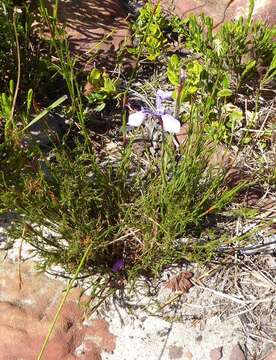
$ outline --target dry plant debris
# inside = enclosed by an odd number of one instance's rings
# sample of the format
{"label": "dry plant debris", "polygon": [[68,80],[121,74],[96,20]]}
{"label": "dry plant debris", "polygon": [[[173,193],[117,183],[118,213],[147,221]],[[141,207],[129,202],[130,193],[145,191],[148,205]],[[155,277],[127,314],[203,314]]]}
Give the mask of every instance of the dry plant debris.
{"label": "dry plant debris", "polygon": [[174,277],[168,281],[164,286],[170,289],[174,292],[188,293],[190,289],[193,285],[191,281],[189,280],[193,277],[193,273],[189,272],[181,272],[180,274]]}

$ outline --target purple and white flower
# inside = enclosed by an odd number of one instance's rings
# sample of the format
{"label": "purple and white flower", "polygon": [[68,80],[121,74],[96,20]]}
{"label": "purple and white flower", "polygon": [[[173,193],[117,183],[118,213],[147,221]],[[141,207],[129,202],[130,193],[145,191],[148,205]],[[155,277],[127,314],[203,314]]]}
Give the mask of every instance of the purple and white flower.
{"label": "purple and white flower", "polygon": [[163,104],[162,105],[162,100],[166,100],[172,98],[172,91],[164,91],[160,89],[156,92],[156,106],[154,110],[152,110],[141,108],[141,110],[130,114],[128,120],[127,125],[134,127],[138,127],[142,125],[148,115],[155,116],[161,118],[162,123],[164,131],[176,134],[180,132],[180,128],[181,126],[180,121],[168,113],[167,113],[165,108]]}

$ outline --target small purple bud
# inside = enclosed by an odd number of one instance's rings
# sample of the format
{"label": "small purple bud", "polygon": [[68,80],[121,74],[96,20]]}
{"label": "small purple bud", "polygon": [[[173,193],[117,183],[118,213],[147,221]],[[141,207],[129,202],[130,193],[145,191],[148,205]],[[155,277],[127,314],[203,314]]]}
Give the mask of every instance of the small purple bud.
{"label": "small purple bud", "polygon": [[112,267],[112,271],[117,272],[121,271],[124,267],[124,261],[123,259],[119,259],[117,260],[116,260]]}

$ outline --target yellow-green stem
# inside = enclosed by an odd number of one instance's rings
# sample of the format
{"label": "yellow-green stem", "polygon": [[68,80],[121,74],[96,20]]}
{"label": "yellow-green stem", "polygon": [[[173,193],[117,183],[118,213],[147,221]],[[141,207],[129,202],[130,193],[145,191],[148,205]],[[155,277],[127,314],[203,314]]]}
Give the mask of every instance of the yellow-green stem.
{"label": "yellow-green stem", "polygon": [[39,354],[37,358],[37,360],[41,360],[49,341],[55,326],[59,318],[62,309],[68,296],[73,284],[78,276],[81,269],[92,247],[92,243],[86,250],[82,258],[76,271],[75,272],[73,277],[69,282],[64,295],[61,301],[60,302],[59,306],[47,335],[44,342]]}

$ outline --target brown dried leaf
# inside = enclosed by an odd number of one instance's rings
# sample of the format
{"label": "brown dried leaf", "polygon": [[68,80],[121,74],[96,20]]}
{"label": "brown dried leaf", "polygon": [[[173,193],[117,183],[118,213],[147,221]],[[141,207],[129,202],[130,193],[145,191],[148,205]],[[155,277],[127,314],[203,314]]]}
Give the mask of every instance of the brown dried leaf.
{"label": "brown dried leaf", "polygon": [[88,81],[87,81],[84,87],[83,94],[84,96],[88,96],[92,93],[96,91],[96,87]]}
{"label": "brown dried leaf", "polygon": [[169,280],[166,284],[165,287],[170,289],[175,292],[176,291],[180,292],[185,293],[189,292],[190,289],[193,285],[189,279],[190,279],[193,277],[193,273],[184,271],[185,272],[182,272],[178,275]]}

